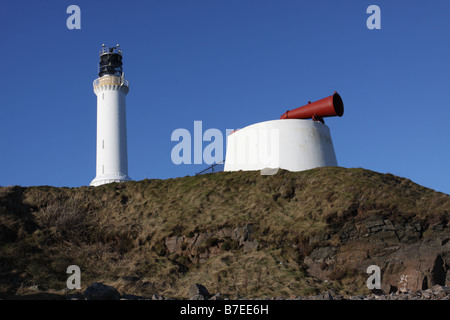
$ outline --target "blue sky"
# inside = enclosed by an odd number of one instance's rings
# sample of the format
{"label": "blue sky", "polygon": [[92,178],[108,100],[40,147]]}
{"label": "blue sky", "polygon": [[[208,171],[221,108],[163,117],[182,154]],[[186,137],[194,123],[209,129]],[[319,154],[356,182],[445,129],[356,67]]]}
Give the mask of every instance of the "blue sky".
{"label": "blue sky", "polygon": [[[96,98],[91,83],[97,77],[98,53],[103,42],[108,46],[120,45],[123,51],[125,76],[130,82],[127,107],[129,174],[135,181],[147,178],[165,179],[195,174],[208,165],[174,165],[171,160],[171,150],[177,144],[171,140],[171,133],[179,127],[193,132],[194,121],[203,120],[203,129],[216,128],[225,131],[280,117],[285,111],[328,96],[337,90],[343,98],[345,109],[343,118],[327,118],[326,123],[330,128],[339,165],[348,168],[359,167],[408,178],[424,186],[450,194],[450,127],[448,123],[450,116],[449,92],[450,88],[450,1],[325,0],[313,1],[287,0],[280,1],[218,0],[198,1],[14,1],[3,1],[0,16],[2,76],[0,80],[0,185],[46,185],[75,187],[88,185],[95,175]],[[81,8],[81,30],[68,30],[66,8],[73,3]],[[381,30],[368,30],[366,8],[373,3],[381,8]]]}

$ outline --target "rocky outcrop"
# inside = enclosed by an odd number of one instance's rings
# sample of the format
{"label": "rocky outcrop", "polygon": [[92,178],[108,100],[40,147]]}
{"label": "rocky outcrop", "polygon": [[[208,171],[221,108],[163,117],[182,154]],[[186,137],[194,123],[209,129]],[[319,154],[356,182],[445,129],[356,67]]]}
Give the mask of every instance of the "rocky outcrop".
{"label": "rocky outcrop", "polygon": [[[366,295],[343,296],[333,291],[327,291],[318,295],[302,296],[291,295],[290,297],[267,297],[263,300],[450,300],[450,287],[446,286],[436,285],[431,288],[424,290],[407,290],[392,292],[388,294],[380,292]],[[249,300],[245,297],[238,296],[232,297],[223,297],[221,293],[211,295],[206,287],[201,284],[195,283],[190,286],[189,291],[189,300]],[[172,300],[169,298],[155,294],[151,298],[126,294],[120,297],[121,300]],[[78,300],[83,299],[83,295],[67,295],[65,299],[72,300]],[[109,295],[97,295],[95,300],[109,300]],[[99,284],[94,283],[88,288],[95,287],[98,291]],[[108,292],[116,290],[115,288],[105,286]],[[119,298],[114,294],[114,299]],[[104,288],[100,289],[103,293]]]}
{"label": "rocky outcrop", "polygon": [[236,228],[226,227],[222,228],[216,231],[203,232],[195,233],[191,236],[177,236],[167,237],[165,240],[165,246],[169,254],[175,254],[179,256],[184,256],[189,258],[190,262],[195,263],[203,263],[209,258],[218,255],[222,252],[240,248],[245,252],[258,249],[259,244],[254,238],[254,230],[253,225],[249,224],[241,227],[234,227]]}
{"label": "rocky outcrop", "polygon": [[[322,280],[336,280],[344,277],[349,273],[364,273],[368,266],[373,265],[379,266],[381,270],[381,288],[385,293],[410,290],[425,290],[436,285],[450,285],[450,233],[446,221],[430,226],[423,226],[418,222],[412,219],[409,224],[396,223],[391,219],[384,217],[383,212],[379,211],[358,216],[348,221],[334,234],[324,235],[310,239],[310,244],[313,248],[304,260],[308,273]],[[332,238],[340,241],[331,241]]]}
{"label": "rocky outcrop", "polygon": [[[368,277],[365,273],[369,265],[378,265],[381,270],[381,288],[383,292],[388,293],[410,290],[426,290],[436,285],[450,285],[450,237],[448,223],[445,219],[432,225],[424,225],[419,221],[412,219],[405,221],[391,213],[387,214],[381,210],[373,210],[366,212],[361,212],[331,229],[329,233],[310,236],[307,247],[307,252],[302,252],[304,266],[308,274],[323,281],[332,281],[359,274],[363,277]],[[187,257],[190,263],[203,263],[209,258],[222,253],[231,249],[240,249],[244,251],[256,250],[261,247],[255,234],[253,225],[249,224],[241,227],[231,228],[227,227],[214,231],[196,233],[191,236],[174,236],[165,238],[165,245],[168,253]]]}
{"label": "rocky outcrop", "polygon": [[[308,274],[323,281],[339,280],[359,273],[363,277],[368,277],[365,272],[370,265],[378,265],[381,270],[381,290],[387,294],[398,291],[403,292],[409,290],[426,290],[436,285],[450,285],[450,235],[448,226],[443,222],[430,226],[422,226],[419,222],[412,220],[406,224],[402,221],[397,223],[394,218],[386,217],[383,212],[378,210],[364,213],[346,221],[342,226],[327,234],[314,235],[309,238],[308,251],[303,253],[303,263]],[[165,246],[168,253],[189,258],[189,263],[204,263],[207,259],[232,249],[239,249],[245,251],[258,250],[261,246],[256,237],[252,224],[239,227],[231,228],[227,227],[214,231],[196,233],[191,236],[174,236],[165,238]]]}
{"label": "rocky outcrop", "polygon": [[196,284],[191,285],[191,286],[189,289],[189,299],[192,300],[205,300],[210,298],[212,296],[211,295],[205,286],[196,283]]}
{"label": "rocky outcrop", "polygon": [[88,287],[85,291],[84,294],[84,298],[87,300],[120,300],[120,293],[114,287],[106,285],[102,283],[94,283]]}

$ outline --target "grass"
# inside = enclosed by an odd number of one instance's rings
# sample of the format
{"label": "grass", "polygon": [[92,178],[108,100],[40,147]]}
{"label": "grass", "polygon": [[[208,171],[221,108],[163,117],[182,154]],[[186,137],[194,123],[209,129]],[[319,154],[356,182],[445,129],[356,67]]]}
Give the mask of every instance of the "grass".
{"label": "grass", "polygon": [[[196,281],[224,294],[257,297],[310,293],[326,288],[307,275],[302,260],[318,245],[340,245],[336,232],[350,219],[361,219],[374,210],[384,217],[397,221],[412,219],[426,225],[448,218],[450,196],[418,185],[407,179],[362,169],[330,168],[315,169],[297,173],[282,171],[273,176],[262,176],[257,172],[221,172],[197,176],[163,180],[151,179],[96,187],[60,188],[45,186],[23,188],[19,187],[0,188],[0,294],[14,294],[21,285],[36,283],[47,290],[63,290],[66,278],[65,268],[72,263],[81,267],[83,289],[93,281],[104,281],[139,295],[159,294],[186,297],[188,286]],[[236,227],[248,224],[254,225],[254,237],[260,244],[260,250],[245,252],[231,239],[209,238],[204,245],[205,249],[221,242],[223,250],[219,255],[209,258],[202,264],[193,264],[187,256],[172,257],[167,253],[164,240],[173,235],[191,237],[196,233],[219,230],[225,227]],[[355,290],[349,280],[357,275],[335,272],[336,288],[342,291]],[[140,279],[138,284],[121,283],[122,276],[135,276]],[[320,242],[309,240],[329,235]]]}

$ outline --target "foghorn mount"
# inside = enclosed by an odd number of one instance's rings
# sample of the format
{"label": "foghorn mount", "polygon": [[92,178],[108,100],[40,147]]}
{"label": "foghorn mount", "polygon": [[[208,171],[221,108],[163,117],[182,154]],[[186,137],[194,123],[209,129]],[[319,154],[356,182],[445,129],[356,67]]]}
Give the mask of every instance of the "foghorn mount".
{"label": "foghorn mount", "polygon": [[333,95],[330,96],[312,103],[309,101],[307,105],[302,106],[295,109],[286,111],[283,115],[281,115],[280,119],[310,119],[324,123],[323,118],[327,117],[342,116],[344,112],[343,102],[339,94],[335,91]]}

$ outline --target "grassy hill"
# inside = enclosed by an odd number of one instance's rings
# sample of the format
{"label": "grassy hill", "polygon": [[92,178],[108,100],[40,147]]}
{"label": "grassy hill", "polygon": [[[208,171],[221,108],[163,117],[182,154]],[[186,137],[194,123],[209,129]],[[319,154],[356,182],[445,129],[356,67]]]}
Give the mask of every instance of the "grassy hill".
{"label": "grassy hill", "polygon": [[[223,172],[163,180],[145,180],[91,187],[69,188],[12,186],[0,188],[0,297],[28,293],[30,287],[39,286],[40,290],[53,293],[65,293],[68,265],[78,265],[81,269],[82,291],[93,282],[102,282],[116,287],[120,292],[145,296],[156,294],[186,299],[189,286],[195,282],[204,284],[209,290],[233,297],[237,294],[250,298],[312,294],[331,289],[342,294],[366,293],[367,266],[375,263],[381,267],[383,274],[383,286],[398,286],[401,274],[416,272],[418,278],[408,285],[422,287],[449,281],[447,272],[450,262],[449,224],[450,196],[418,185],[407,179],[362,169],[328,167],[299,172],[281,171],[272,176],[263,176],[256,172]],[[407,253],[425,250],[418,267],[415,256]]]}

